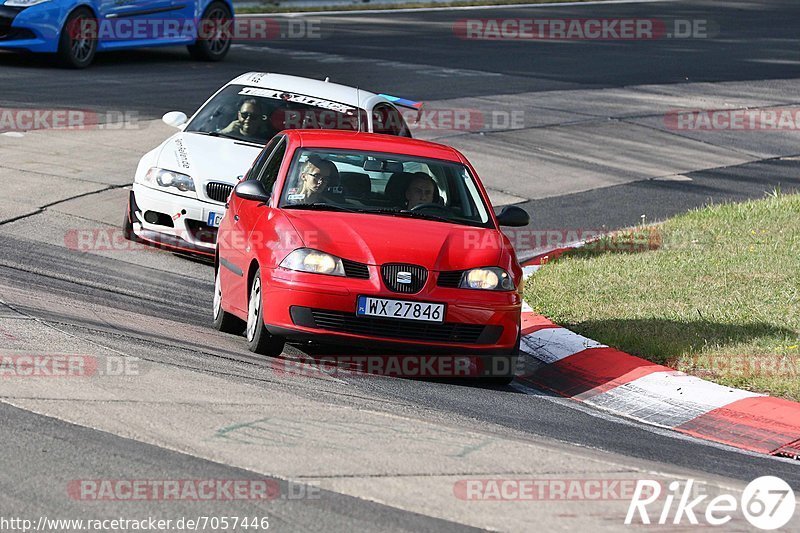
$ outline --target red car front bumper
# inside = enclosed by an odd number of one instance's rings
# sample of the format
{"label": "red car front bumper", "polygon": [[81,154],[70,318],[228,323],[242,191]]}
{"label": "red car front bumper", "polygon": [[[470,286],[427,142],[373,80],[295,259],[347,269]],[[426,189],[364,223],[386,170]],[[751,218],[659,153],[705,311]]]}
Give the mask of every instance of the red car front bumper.
{"label": "red car front bumper", "polygon": [[[295,272],[280,268],[262,270],[264,322],[270,332],[295,340],[323,340],[327,342],[404,350],[410,349],[416,352],[499,355],[513,354],[518,344],[521,309],[521,298],[517,292],[487,291],[440,287],[436,285],[436,273],[432,273],[421,291],[412,295],[392,292],[382,286],[377,266],[370,266],[370,279],[360,279]],[[356,316],[357,299],[360,295],[418,302],[444,303],[445,307],[444,323]]]}

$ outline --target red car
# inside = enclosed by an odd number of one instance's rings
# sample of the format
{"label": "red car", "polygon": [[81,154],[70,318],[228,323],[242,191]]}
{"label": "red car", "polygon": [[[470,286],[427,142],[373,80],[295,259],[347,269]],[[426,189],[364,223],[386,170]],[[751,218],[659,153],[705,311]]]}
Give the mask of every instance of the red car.
{"label": "red car", "polygon": [[317,130],[292,130],[283,132],[270,141],[229,197],[229,206],[219,228],[215,260],[214,326],[221,331],[240,333],[245,328],[249,350],[266,355],[280,355],[286,340],[308,340],[437,354],[468,354],[483,363],[483,376],[502,383],[512,380],[520,341],[522,272],[510,242],[498,227],[528,225],[529,215],[518,207],[508,207],[496,216],[474,169],[463,155],[449,146],[379,134]]}

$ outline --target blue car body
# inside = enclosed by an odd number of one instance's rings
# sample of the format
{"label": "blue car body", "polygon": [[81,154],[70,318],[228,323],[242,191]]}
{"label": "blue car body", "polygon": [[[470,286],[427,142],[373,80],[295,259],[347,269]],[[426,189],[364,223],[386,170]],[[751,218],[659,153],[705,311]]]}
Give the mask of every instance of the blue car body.
{"label": "blue car body", "polygon": [[[216,0],[50,0],[28,7],[17,7],[4,5],[10,0],[0,0],[0,49],[19,50],[42,53],[54,53],[58,51],[60,37],[68,16],[77,8],[83,6],[90,8],[99,25],[106,21],[112,21],[118,24],[122,21],[166,20],[187,21],[197,21],[211,2]],[[140,47],[190,45],[197,40],[197,32],[183,32],[179,35],[147,35],[143,38],[123,38],[118,34],[106,39],[101,31],[98,35],[97,50],[104,51]],[[229,8],[233,12],[232,0],[222,0]]]}

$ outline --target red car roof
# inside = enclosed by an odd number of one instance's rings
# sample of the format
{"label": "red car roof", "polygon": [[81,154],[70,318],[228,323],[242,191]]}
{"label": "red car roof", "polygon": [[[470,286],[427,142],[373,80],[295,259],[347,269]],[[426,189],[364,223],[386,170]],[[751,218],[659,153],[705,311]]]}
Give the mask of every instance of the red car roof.
{"label": "red car roof", "polygon": [[458,151],[451,147],[436,143],[391,135],[335,130],[325,130],[313,129],[301,130],[286,130],[282,132],[291,137],[298,138],[301,146],[315,148],[350,149],[424,157],[455,162],[461,162],[463,157]]}

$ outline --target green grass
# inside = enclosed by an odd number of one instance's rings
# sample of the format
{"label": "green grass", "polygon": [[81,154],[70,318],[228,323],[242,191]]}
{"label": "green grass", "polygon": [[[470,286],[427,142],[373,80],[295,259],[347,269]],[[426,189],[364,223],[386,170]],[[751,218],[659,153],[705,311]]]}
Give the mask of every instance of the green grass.
{"label": "green grass", "polygon": [[776,192],[762,200],[713,206],[693,211],[655,226],[636,228],[567,254],[540,269],[525,285],[525,298],[535,310],[567,328],[624,351],[723,384],[800,401],[800,195]]}
{"label": "green grass", "polygon": [[[235,7],[236,14],[304,12],[337,11],[372,10],[413,9],[437,7],[445,8],[450,7],[485,6],[520,4],[538,4],[561,3],[568,0],[454,0],[449,2],[436,2],[412,1],[394,4],[373,4],[369,2],[363,2],[345,5],[309,7],[292,6],[291,1],[283,5],[279,2],[265,2],[260,6]],[[591,1],[589,0],[570,0],[574,1]]]}

